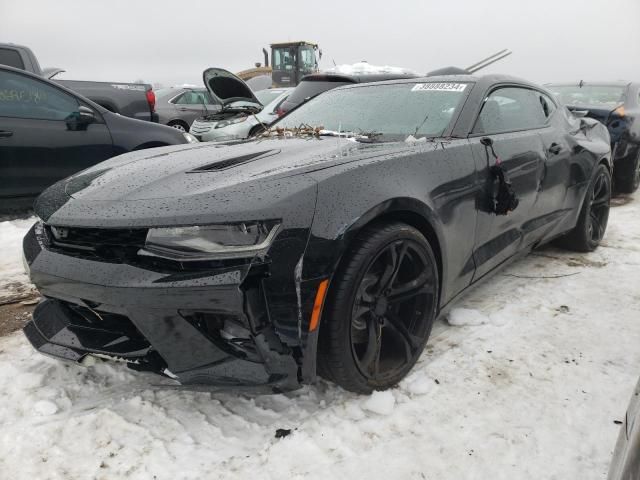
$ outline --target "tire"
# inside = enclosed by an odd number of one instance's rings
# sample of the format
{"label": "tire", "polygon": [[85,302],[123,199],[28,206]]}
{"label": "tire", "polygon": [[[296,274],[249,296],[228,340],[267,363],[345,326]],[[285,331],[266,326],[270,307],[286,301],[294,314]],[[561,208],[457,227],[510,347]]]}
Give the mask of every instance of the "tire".
{"label": "tire", "polygon": [[431,246],[418,230],[404,223],[394,222],[365,227],[358,235],[345,255],[331,282],[321,323],[318,351],[318,374],[350,391],[367,394],[375,390],[384,390],[396,385],[411,369],[419,357],[429,336],[437,311],[439,295],[438,268]]}
{"label": "tire", "polygon": [[253,127],[252,127],[248,135],[248,139],[249,138],[253,137],[264,131],[266,129],[260,124],[257,125]]}
{"label": "tire", "polygon": [[567,249],[580,252],[590,252],[597,248],[605,233],[609,215],[611,192],[611,176],[606,165],[600,164],[597,168],[594,176],[588,187],[577,224],[571,231],[559,240],[558,244]]}
{"label": "tire", "polygon": [[172,121],[167,124],[167,125],[178,130],[182,132],[188,132],[189,130],[189,126],[185,123],[181,121]]}
{"label": "tire", "polygon": [[617,162],[614,169],[615,187],[616,192],[623,193],[632,193],[636,191],[640,185],[640,147],[638,147],[638,151],[635,158],[625,159]]}

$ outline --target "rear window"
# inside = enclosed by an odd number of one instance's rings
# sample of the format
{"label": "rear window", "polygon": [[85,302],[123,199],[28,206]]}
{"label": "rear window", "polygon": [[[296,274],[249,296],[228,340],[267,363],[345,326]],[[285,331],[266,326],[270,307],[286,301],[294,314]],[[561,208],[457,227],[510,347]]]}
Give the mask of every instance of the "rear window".
{"label": "rear window", "polygon": [[263,106],[266,106],[274,100],[284,92],[280,89],[264,89],[254,93],[256,97]]}
{"label": "rear window", "polygon": [[302,81],[293,91],[288,98],[288,103],[295,105],[299,104],[310,98],[312,98],[321,93],[341,86],[354,83],[355,82],[339,81]]}
{"label": "rear window", "polygon": [[549,85],[548,88],[562,103],[572,106],[604,106],[614,108],[625,102],[625,92],[626,88],[624,86],[602,85],[587,85],[579,86]]}
{"label": "rear window", "polygon": [[24,69],[24,64],[21,57],[17,51],[8,49],[0,48],[0,64],[10,66],[15,68]]}

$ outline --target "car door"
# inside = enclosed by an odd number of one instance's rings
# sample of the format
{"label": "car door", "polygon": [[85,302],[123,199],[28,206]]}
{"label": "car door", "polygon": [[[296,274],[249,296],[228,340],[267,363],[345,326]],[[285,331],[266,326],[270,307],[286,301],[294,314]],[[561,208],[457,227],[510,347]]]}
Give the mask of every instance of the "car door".
{"label": "car door", "polygon": [[80,116],[80,106],[91,108],[73,95],[44,80],[26,74],[0,69],[0,197],[33,197],[55,182],[112,156],[113,150],[111,136],[99,112],[92,110],[95,122],[78,127],[77,121]]}
{"label": "car door", "polygon": [[[474,259],[476,266],[474,281],[498,266],[528,244],[533,243],[535,236],[530,221],[538,196],[545,155],[541,138],[538,131],[541,121],[535,102],[537,101],[533,90],[513,85],[495,88],[486,96],[469,138],[476,167],[483,185],[477,202],[478,212],[474,246]],[[494,184],[489,170],[496,162],[500,164],[519,202],[516,209],[504,215],[496,215],[489,207]]]}
{"label": "car door", "polygon": [[203,91],[188,90],[174,100],[172,100],[178,112],[178,116],[190,126],[194,120],[203,116],[206,112],[205,104],[208,106],[212,106],[208,94]]}
{"label": "car door", "polygon": [[539,188],[540,192],[533,215],[540,228],[547,230],[552,229],[555,224],[563,215],[566,208],[574,208],[576,205],[566,205],[566,196],[572,180],[571,167],[572,155],[580,155],[580,152],[574,153],[567,140],[567,130],[566,121],[562,116],[554,100],[544,93],[536,91],[536,95],[545,126],[538,131],[543,143],[544,153],[544,164]]}

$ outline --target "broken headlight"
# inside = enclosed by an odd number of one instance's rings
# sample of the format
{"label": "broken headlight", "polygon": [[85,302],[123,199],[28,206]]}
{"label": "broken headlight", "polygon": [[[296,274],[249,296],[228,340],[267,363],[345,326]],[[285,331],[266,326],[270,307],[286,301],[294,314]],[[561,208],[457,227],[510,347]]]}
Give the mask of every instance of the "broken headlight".
{"label": "broken headlight", "polygon": [[144,249],[138,251],[140,255],[156,256],[181,261],[192,261],[239,258],[265,254],[271,245],[280,227],[280,223],[273,221],[263,222],[245,222],[233,224],[160,228],[152,228],[148,231]]}

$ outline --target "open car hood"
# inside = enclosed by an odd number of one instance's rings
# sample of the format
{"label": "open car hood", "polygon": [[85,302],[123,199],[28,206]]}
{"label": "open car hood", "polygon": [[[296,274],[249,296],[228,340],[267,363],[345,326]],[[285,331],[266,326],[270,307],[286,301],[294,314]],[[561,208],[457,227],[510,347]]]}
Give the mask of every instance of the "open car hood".
{"label": "open car hood", "polygon": [[209,68],[203,72],[203,81],[210,95],[224,107],[234,102],[245,102],[256,105],[261,108],[262,106],[249,87],[244,81],[232,73],[226,70],[218,68]]}

